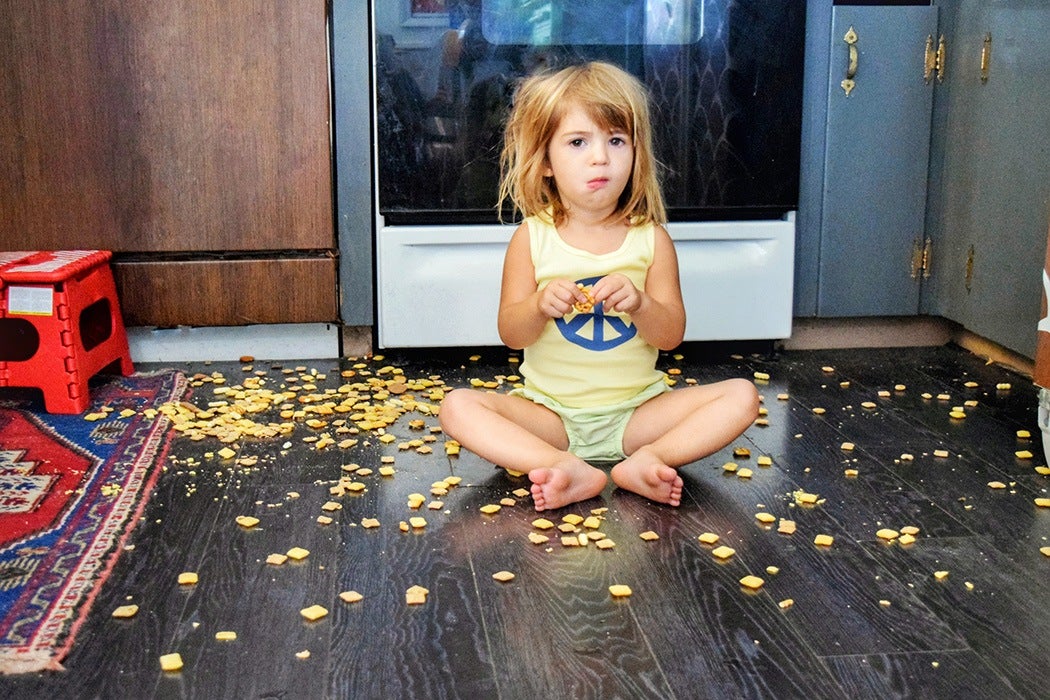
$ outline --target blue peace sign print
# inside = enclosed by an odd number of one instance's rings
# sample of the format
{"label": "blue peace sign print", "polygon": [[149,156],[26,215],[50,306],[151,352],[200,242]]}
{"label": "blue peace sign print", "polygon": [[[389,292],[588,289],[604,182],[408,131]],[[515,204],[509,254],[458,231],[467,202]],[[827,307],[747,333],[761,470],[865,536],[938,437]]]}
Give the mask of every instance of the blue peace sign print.
{"label": "blue peace sign print", "polygon": [[[599,352],[613,349],[633,338],[638,333],[635,325],[618,316],[605,316],[602,303],[594,305],[591,313],[578,313],[568,318],[556,318],[555,323],[564,338],[569,342],[589,350]],[[590,286],[602,278],[598,276],[577,280],[578,285]]]}

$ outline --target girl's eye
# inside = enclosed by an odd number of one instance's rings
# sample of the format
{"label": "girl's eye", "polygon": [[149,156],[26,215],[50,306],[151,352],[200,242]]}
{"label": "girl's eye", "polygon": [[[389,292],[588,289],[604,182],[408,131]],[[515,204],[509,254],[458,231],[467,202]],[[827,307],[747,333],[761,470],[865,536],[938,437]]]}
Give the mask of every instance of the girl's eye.
{"label": "girl's eye", "polygon": [[583,138],[575,138],[569,142],[569,145],[573,147],[579,147],[585,144]]}
{"label": "girl's eye", "polygon": [[626,139],[618,136],[613,136],[615,137],[610,138],[610,144],[616,146],[626,145]]}

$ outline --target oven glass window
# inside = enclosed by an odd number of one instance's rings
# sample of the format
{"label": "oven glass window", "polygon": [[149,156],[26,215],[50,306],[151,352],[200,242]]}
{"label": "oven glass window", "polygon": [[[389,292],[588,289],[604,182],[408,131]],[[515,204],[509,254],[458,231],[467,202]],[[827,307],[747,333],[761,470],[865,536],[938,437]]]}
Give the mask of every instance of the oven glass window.
{"label": "oven glass window", "polygon": [[800,0],[375,0],[373,7],[376,43],[375,118],[380,213],[392,224],[494,223],[500,219],[496,210],[502,130],[517,81],[531,73],[589,60],[605,60],[619,65],[643,80],[651,94],[656,152],[663,167],[663,187],[671,221],[777,217],[797,207],[805,6]]}

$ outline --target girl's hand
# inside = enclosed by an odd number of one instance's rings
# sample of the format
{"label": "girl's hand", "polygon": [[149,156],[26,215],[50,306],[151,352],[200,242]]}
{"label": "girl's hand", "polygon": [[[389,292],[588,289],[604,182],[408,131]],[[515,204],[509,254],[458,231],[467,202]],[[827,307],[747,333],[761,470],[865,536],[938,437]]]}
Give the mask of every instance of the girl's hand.
{"label": "girl's hand", "polygon": [[642,292],[636,288],[629,278],[619,273],[613,273],[600,279],[591,289],[596,303],[603,302],[605,311],[614,311],[627,314],[631,314],[635,312],[641,307],[643,299]]}
{"label": "girl's hand", "polygon": [[551,281],[540,293],[538,301],[538,308],[543,315],[550,318],[561,318],[570,312],[576,302],[586,300],[585,296],[570,279],[559,278]]}

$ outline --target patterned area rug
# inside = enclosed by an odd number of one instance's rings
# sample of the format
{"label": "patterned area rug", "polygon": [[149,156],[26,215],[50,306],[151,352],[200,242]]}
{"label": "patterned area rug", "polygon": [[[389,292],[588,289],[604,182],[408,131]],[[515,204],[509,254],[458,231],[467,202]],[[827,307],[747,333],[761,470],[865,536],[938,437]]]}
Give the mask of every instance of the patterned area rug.
{"label": "patterned area rug", "polygon": [[173,370],[127,377],[112,377],[91,386],[92,405],[84,415],[52,415],[43,412],[39,401],[0,398],[0,674],[59,669],[101,586],[113,568],[132,527],[136,524],[159,474],[173,432],[167,419],[154,411],[165,402],[181,400],[187,386],[183,375]]}

